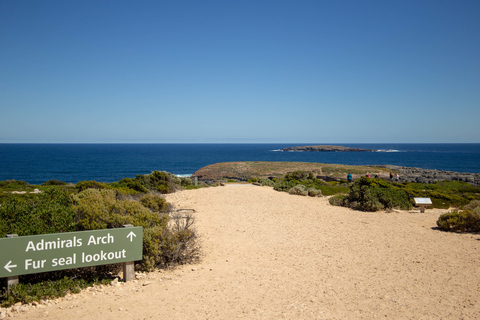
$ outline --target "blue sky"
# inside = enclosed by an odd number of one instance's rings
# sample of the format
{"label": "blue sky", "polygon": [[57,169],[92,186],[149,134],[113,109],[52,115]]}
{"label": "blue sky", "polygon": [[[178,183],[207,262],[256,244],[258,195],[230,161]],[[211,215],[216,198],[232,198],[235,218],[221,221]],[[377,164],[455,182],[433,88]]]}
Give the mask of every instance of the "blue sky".
{"label": "blue sky", "polygon": [[388,142],[435,143],[480,142],[480,1],[387,1],[301,1],[224,0],[218,1],[74,1],[2,0],[0,7],[0,142],[46,142],[213,143],[232,142],[377,143]]}

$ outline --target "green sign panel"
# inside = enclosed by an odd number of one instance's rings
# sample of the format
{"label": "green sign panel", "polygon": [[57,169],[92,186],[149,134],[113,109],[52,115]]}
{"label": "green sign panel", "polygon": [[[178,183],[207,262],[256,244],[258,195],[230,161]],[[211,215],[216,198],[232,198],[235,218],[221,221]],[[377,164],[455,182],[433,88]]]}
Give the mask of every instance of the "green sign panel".
{"label": "green sign panel", "polygon": [[6,277],[66,269],[109,264],[141,260],[143,244],[143,227],[129,227],[127,228],[107,229],[66,233],[49,234],[7,238],[0,238],[0,277]]}

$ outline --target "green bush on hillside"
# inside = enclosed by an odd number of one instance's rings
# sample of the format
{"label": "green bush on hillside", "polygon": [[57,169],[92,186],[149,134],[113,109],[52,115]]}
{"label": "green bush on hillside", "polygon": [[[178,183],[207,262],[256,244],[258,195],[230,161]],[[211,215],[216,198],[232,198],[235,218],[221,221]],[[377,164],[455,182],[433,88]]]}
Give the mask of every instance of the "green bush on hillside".
{"label": "green bush on hillside", "polygon": [[305,186],[300,184],[295,186],[290,189],[289,188],[289,193],[294,195],[298,195],[307,196],[308,194],[308,193]]}
{"label": "green bush on hillside", "polygon": [[306,187],[306,190],[310,190],[311,195],[316,192],[326,196],[331,195],[342,193],[347,193],[349,189],[347,184],[335,181],[326,182],[322,180],[316,178],[314,173],[310,172],[300,171],[296,171],[294,172],[286,174],[283,179],[276,179],[273,185],[274,190],[288,192],[293,188],[298,185],[302,185]]}
{"label": "green bush on hillside", "polygon": [[397,187],[402,189],[409,194],[410,198],[417,197],[431,198],[434,208],[440,208],[461,207],[473,200],[480,200],[480,188],[469,184],[465,182],[453,181],[443,181],[431,184],[413,183],[405,182],[401,184],[396,184]]}
{"label": "green bush on hillside", "polygon": [[170,211],[171,207],[171,205],[166,201],[164,197],[150,193],[148,193],[143,196],[139,201],[142,205],[148,208],[154,212],[166,212]]}
{"label": "green bush on hillside", "polygon": [[346,201],[347,195],[343,194],[337,194],[332,196],[328,199],[330,204],[336,206],[347,206],[346,203]]}
{"label": "green bush on hillside", "polygon": [[76,188],[77,188],[79,192],[81,192],[88,189],[107,189],[109,188],[108,184],[95,181],[81,181],[76,184]]}
{"label": "green bush on hillside", "polygon": [[50,180],[49,180],[41,184],[41,186],[53,186],[57,185],[58,186],[67,185],[67,183],[65,182],[53,179],[52,179]]}
{"label": "green bush on hillside", "polygon": [[10,197],[8,201],[4,201],[0,207],[0,237],[4,237],[8,234],[18,234],[18,236],[32,235],[75,231],[76,226],[75,219],[75,214],[70,204],[70,196],[68,192],[52,188],[47,188],[42,193],[29,195],[26,199],[14,196]]}
{"label": "green bush on hillside", "polygon": [[0,181],[0,190],[3,191],[23,191],[32,190],[33,188],[27,182],[19,180],[6,180],[4,181]]}
{"label": "green bush on hillside", "polygon": [[275,182],[269,179],[265,178],[260,178],[256,181],[259,183],[263,186],[275,187],[273,186],[275,186]]}
{"label": "green bush on hillside", "polygon": [[407,193],[403,190],[397,188],[390,183],[380,179],[372,178],[362,177],[358,179],[351,185],[349,194],[345,199],[345,204],[351,208],[356,210],[367,211],[376,211],[395,208],[407,210],[412,208],[412,204]]}
{"label": "green bush on hillside", "polygon": [[472,210],[463,210],[465,211],[456,210],[449,212],[445,214],[441,215],[437,221],[437,225],[440,229],[445,231],[462,232],[480,232],[480,207],[476,207]]}

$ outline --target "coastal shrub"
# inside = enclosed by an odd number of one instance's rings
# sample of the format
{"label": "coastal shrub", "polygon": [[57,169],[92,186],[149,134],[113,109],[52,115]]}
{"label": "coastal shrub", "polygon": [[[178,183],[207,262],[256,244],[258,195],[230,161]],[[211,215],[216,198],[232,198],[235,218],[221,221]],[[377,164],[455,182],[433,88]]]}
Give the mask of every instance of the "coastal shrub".
{"label": "coastal shrub", "polygon": [[81,192],[89,188],[98,189],[109,189],[108,184],[95,181],[81,181],[76,184],[76,187],[79,192]]}
{"label": "coastal shrub", "polygon": [[162,193],[162,194],[171,193],[179,189],[182,184],[186,186],[191,184],[191,179],[178,177],[170,173],[163,171],[155,171],[147,175],[137,175],[134,180],[144,187],[151,191],[156,191]]}
{"label": "coastal shrub", "polygon": [[5,191],[24,191],[31,190],[34,188],[27,183],[27,182],[19,180],[6,180],[4,181],[0,181],[0,190]]}
{"label": "coastal shrub", "polygon": [[74,208],[78,222],[78,228],[88,230],[111,228],[118,228],[125,224],[130,224],[144,227],[143,248],[143,257],[142,266],[144,270],[151,270],[156,267],[163,267],[173,264],[185,263],[195,259],[199,246],[196,233],[193,227],[194,220],[192,215],[185,214],[180,216],[174,213],[170,215],[163,212],[173,209],[160,195],[148,194],[141,198],[139,202],[131,200],[117,200],[114,190],[88,189],[74,196]]}
{"label": "coastal shrub", "polygon": [[289,191],[290,194],[297,195],[307,196],[308,194],[308,193],[305,186],[300,184],[291,188]]}
{"label": "coastal shrub", "polygon": [[24,304],[28,304],[36,301],[59,298],[64,296],[69,293],[79,293],[81,290],[93,285],[109,284],[109,281],[105,279],[99,280],[98,278],[86,279],[79,279],[64,277],[55,281],[50,280],[42,281],[35,283],[19,283],[8,290],[5,287],[0,293],[0,306],[5,307],[9,307],[18,302]]}
{"label": "coastal shrub", "polygon": [[158,254],[155,257],[155,266],[165,266],[183,264],[192,262],[200,258],[200,248],[198,235],[195,229],[195,220],[192,214],[188,212],[174,212],[170,214],[170,220],[169,227],[165,229],[157,239],[159,246]]}
{"label": "coastal shrub", "polygon": [[92,230],[112,228],[119,228],[126,224],[131,224],[137,226],[142,226],[146,228],[158,225],[165,225],[169,219],[143,206],[140,202],[132,200],[117,200],[115,190],[104,189],[100,190],[96,189],[88,189],[72,196],[74,203],[73,208],[75,211],[79,230]]}
{"label": "coastal shrub", "polygon": [[183,187],[187,187],[193,185],[194,185],[194,184],[191,178],[185,177],[176,177],[179,178],[179,183],[176,184],[180,184]]}
{"label": "coastal shrub", "polygon": [[265,178],[259,178],[257,182],[261,185],[264,186],[274,187],[275,183],[275,182],[269,179]]}
{"label": "coastal shrub", "polygon": [[474,210],[476,208],[480,207],[480,200],[475,200],[471,201],[471,202],[464,206],[464,210]]}
{"label": "coastal shrub", "polygon": [[322,196],[322,191],[315,188],[308,188],[307,192],[309,197],[310,196],[313,197]]}
{"label": "coastal shrub", "polygon": [[161,214],[152,211],[136,201],[130,200],[117,200],[115,191],[105,189],[101,190],[95,189],[88,189],[74,196],[74,208],[78,222],[78,230],[93,230],[111,228],[119,228],[126,224],[130,224],[144,227],[143,252],[144,258],[143,265],[146,270],[152,270],[156,265],[155,258],[159,253],[161,241],[159,239],[166,230],[169,219],[168,214]]}
{"label": "coastal shrub", "polygon": [[51,187],[45,189],[43,193],[33,194],[27,198],[11,197],[7,201],[3,201],[0,207],[0,237],[4,237],[8,234],[18,234],[19,236],[66,232],[75,231],[76,225],[74,217],[74,212],[71,206],[70,199],[70,194],[63,190],[59,190]]}
{"label": "coastal shrub", "polygon": [[337,194],[332,196],[328,199],[330,204],[336,206],[347,206],[345,202],[346,201],[347,195],[343,194]]}
{"label": "coastal shrub", "polygon": [[147,193],[149,192],[148,188],[147,188],[140,183],[140,182],[130,178],[123,178],[125,179],[121,179],[118,183],[118,184],[119,185],[114,187],[120,188],[125,187],[132,190],[136,191],[140,193]]}
{"label": "coastal shrub", "polygon": [[445,231],[462,232],[480,232],[480,207],[477,207],[472,210],[463,210],[465,211],[456,210],[449,212],[445,214],[441,215],[437,221],[437,225],[440,229]]}
{"label": "coastal shrub", "polygon": [[299,181],[293,180],[278,179],[275,183],[274,186],[274,190],[279,191],[287,192],[292,188],[299,184]]}
{"label": "coastal shrub", "polygon": [[422,197],[431,198],[434,208],[440,208],[461,207],[473,200],[480,200],[480,188],[469,184],[465,182],[455,181],[444,181],[430,184],[420,183],[413,183],[405,182],[401,184],[396,184],[397,187],[402,189],[409,194],[410,198],[417,197]]}
{"label": "coastal shrub", "polygon": [[348,204],[352,209],[366,211],[378,211],[380,210],[397,208],[407,210],[413,208],[408,195],[404,190],[396,188],[391,184],[383,180],[374,178],[360,177],[362,178],[356,180],[351,186],[347,199]]}
{"label": "coastal shrub", "polygon": [[301,180],[310,179],[314,179],[314,176],[312,172],[303,171],[301,170],[296,170],[298,171],[291,172],[286,174],[284,177],[285,180],[297,180],[297,181]]}
{"label": "coastal shrub", "polygon": [[139,201],[142,205],[151,210],[155,212],[167,212],[171,209],[171,205],[165,200],[165,198],[159,195],[151,193],[148,193],[143,196]]}
{"label": "coastal shrub", "polygon": [[[54,186],[44,187],[41,194],[10,195],[2,200],[0,207],[0,236],[3,237],[14,232],[20,236],[28,235],[91,230],[122,227],[125,223],[143,227],[144,232],[143,249],[143,259],[140,266],[144,270],[151,270],[156,267],[164,267],[175,264],[187,263],[200,258],[200,247],[195,229],[193,216],[189,213],[165,213],[172,210],[172,206],[161,195],[148,193],[137,201],[132,200],[133,197],[125,197],[109,185],[89,181],[77,185],[83,191],[72,193]],[[62,281],[64,276],[71,280],[76,278],[86,280],[86,285],[97,283],[99,278],[106,276],[119,270],[120,264],[107,265],[77,269],[70,269],[46,273],[41,273],[22,276],[20,285],[16,286],[19,290],[7,292],[5,282],[0,289],[0,304],[8,306],[20,301],[25,302],[41,299],[58,297],[70,292],[75,292],[79,283]],[[50,283],[57,287],[52,289]],[[46,278],[49,285],[45,285]],[[92,282],[91,277],[96,277]]]}
{"label": "coastal shrub", "polygon": [[49,180],[41,184],[41,186],[56,186],[67,185],[67,183],[65,182],[53,179],[52,179],[50,180]]}

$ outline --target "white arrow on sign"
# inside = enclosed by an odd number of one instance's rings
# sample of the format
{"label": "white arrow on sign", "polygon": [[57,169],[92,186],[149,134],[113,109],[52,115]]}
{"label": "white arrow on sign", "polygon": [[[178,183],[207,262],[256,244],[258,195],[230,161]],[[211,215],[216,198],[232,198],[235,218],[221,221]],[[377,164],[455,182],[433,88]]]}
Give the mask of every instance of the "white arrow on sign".
{"label": "white arrow on sign", "polygon": [[134,241],[133,240],[133,237],[136,237],[136,234],[131,231],[127,236],[127,238],[130,237],[130,242]]}
{"label": "white arrow on sign", "polygon": [[11,265],[11,262],[13,261],[9,261],[4,267],[8,272],[13,272],[9,269],[11,268],[15,268],[18,266],[16,265]]}

